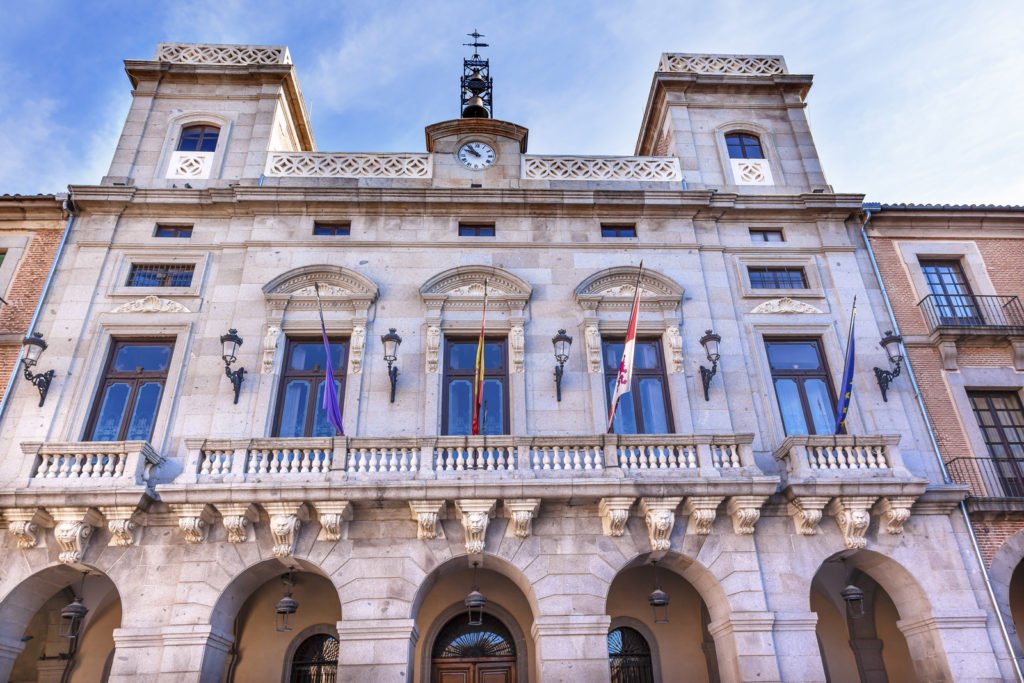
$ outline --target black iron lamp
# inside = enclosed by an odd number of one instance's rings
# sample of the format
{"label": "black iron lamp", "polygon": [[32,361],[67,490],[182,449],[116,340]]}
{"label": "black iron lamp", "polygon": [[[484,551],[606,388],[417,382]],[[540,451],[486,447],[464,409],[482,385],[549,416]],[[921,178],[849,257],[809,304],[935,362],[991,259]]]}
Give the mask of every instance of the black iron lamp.
{"label": "black iron lamp", "polygon": [[291,618],[298,610],[299,604],[292,596],[292,591],[295,584],[293,572],[289,571],[282,579],[285,587],[285,595],[276,603],[275,610],[275,624],[277,632],[288,632],[292,631]]}
{"label": "black iron lamp", "polygon": [[661,588],[657,568],[657,562],[652,563],[654,571],[655,587],[648,597],[648,601],[652,608],[654,621],[655,624],[665,624],[669,622],[669,596]]}
{"label": "black iron lamp", "polygon": [[231,365],[237,360],[237,351],[243,342],[242,338],[238,335],[236,328],[230,328],[227,334],[221,336],[220,339],[223,349],[222,356],[225,363],[225,373],[231,382],[234,389],[234,404],[238,403],[241,388],[246,370],[240,367],[233,371],[231,369]]}
{"label": "black iron lamp", "polygon": [[36,387],[40,395],[39,407],[43,406],[51,383],[55,375],[55,370],[51,369],[42,373],[33,373],[30,368],[35,367],[40,357],[47,347],[41,333],[36,332],[23,340],[22,345],[24,352],[21,360],[23,367],[24,377]]}
{"label": "black iron lamp", "polygon": [[892,370],[885,370],[881,368],[875,367],[874,372],[883,397],[883,401],[887,402],[887,392],[892,380],[900,375],[903,358],[901,350],[902,336],[888,329],[879,344],[886,352]]}
{"label": "black iron lamp", "polygon": [[477,568],[480,562],[473,562],[473,587],[466,597],[464,603],[467,609],[469,625],[474,626],[482,625],[484,611],[487,601],[486,597],[479,591],[479,587],[477,581]]}
{"label": "black iron lamp", "polygon": [[864,591],[858,587],[853,585],[848,585],[839,593],[846,604],[847,613],[850,618],[855,619],[859,619],[865,616],[864,597]]}
{"label": "black iron lamp", "polygon": [[701,364],[700,368],[705,401],[709,401],[709,389],[711,381],[717,372],[717,364],[720,358],[720,345],[721,337],[708,328],[705,334],[699,341],[705,351],[708,361],[712,364],[710,369]]}
{"label": "black iron lamp", "polygon": [[74,596],[73,601],[64,607],[60,613],[60,620],[59,635],[64,638],[75,639],[80,635],[81,629],[88,611],[83,602],[84,584],[86,573],[83,573],[80,589]]}
{"label": "black iron lamp", "polygon": [[555,375],[557,401],[561,402],[561,385],[564,369],[564,365],[568,358],[572,342],[572,337],[566,334],[566,329],[559,329],[558,332],[552,339],[556,362]]}
{"label": "black iron lamp", "polygon": [[384,359],[388,366],[388,373],[391,389],[390,402],[394,404],[396,395],[397,379],[400,370],[393,365],[397,360],[397,354],[399,346],[402,342],[402,338],[396,333],[396,328],[389,328],[388,333],[380,337],[384,348]]}

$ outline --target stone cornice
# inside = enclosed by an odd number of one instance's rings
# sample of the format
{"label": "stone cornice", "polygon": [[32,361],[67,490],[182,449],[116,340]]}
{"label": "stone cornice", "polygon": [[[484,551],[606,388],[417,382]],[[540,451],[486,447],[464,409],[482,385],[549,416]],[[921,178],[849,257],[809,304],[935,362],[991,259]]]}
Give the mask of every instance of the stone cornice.
{"label": "stone cornice", "polygon": [[[57,221],[63,219],[66,215],[63,209],[63,199],[53,195],[27,196],[13,195],[15,196],[0,196],[0,221],[35,221],[52,220]],[[28,225],[17,229],[31,229]]]}

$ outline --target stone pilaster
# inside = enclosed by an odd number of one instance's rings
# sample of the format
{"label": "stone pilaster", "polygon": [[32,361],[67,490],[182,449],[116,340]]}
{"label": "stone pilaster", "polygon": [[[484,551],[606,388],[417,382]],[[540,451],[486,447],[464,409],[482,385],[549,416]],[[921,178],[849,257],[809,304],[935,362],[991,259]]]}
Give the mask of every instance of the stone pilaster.
{"label": "stone pilaster", "polygon": [[117,656],[114,657],[108,683],[135,683],[139,681],[197,681],[220,680],[223,674],[233,639],[229,634],[218,633],[209,625],[175,625],[171,626],[135,628],[115,628],[113,634]]}
{"label": "stone pilaster", "polygon": [[338,681],[358,681],[362,683],[392,683],[399,681],[412,680],[412,652],[419,635],[413,619],[346,619],[337,623],[339,642]]}
{"label": "stone pilaster", "polygon": [[543,681],[569,682],[573,681],[607,681],[609,677],[607,640],[611,616],[602,615],[562,615],[540,616],[535,619],[532,629],[532,633],[538,654],[539,679]]}

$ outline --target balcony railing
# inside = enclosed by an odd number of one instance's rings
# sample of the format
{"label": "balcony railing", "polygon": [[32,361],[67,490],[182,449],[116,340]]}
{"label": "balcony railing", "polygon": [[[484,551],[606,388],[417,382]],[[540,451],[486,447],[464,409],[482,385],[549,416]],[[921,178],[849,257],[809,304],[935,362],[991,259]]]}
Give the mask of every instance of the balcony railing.
{"label": "balcony railing", "polygon": [[996,498],[1000,499],[1015,498],[1024,499],[1024,461],[1013,458],[985,458],[963,457],[950,460],[947,465],[951,477],[957,483],[967,485],[973,498]]}
{"label": "balcony railing", "polygon": [[787,437],[775,452],[775,457],[786,462],[790,476],[799,479],[860,476],[875,477],[906,473],[898,447],[899,435],[800,435]]}
{"label": "balcony railing", "polygon": [[86,486],[94,484],[105,486],[145,486],[149,481],[153,470],[165,461],[146,441],[120,441],[116,442],[86,442],[52,443],[27,442],[22,444],[22,450],[26,455],[35,456],[30,475],[31,485],[53,485],[66,486],[71,482]]}
{"label": "balcony railing", "polygon": [[1017,296],[961,295],[941,295],[933,294],[925,297],[919,304],[931,332],[941,331],[964,332],[991,332],[1011,334],[1024,334],[1024,305]]}

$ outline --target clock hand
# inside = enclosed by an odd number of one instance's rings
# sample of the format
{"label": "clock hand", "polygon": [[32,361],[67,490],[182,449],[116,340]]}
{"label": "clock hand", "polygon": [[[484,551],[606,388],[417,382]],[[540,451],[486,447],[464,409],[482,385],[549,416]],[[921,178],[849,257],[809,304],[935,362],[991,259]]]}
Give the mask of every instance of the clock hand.
{"label": "clock hand", "polygon": [[467,150],[478,158],[482,156],[480,153],[471,146],[467,146]]}

